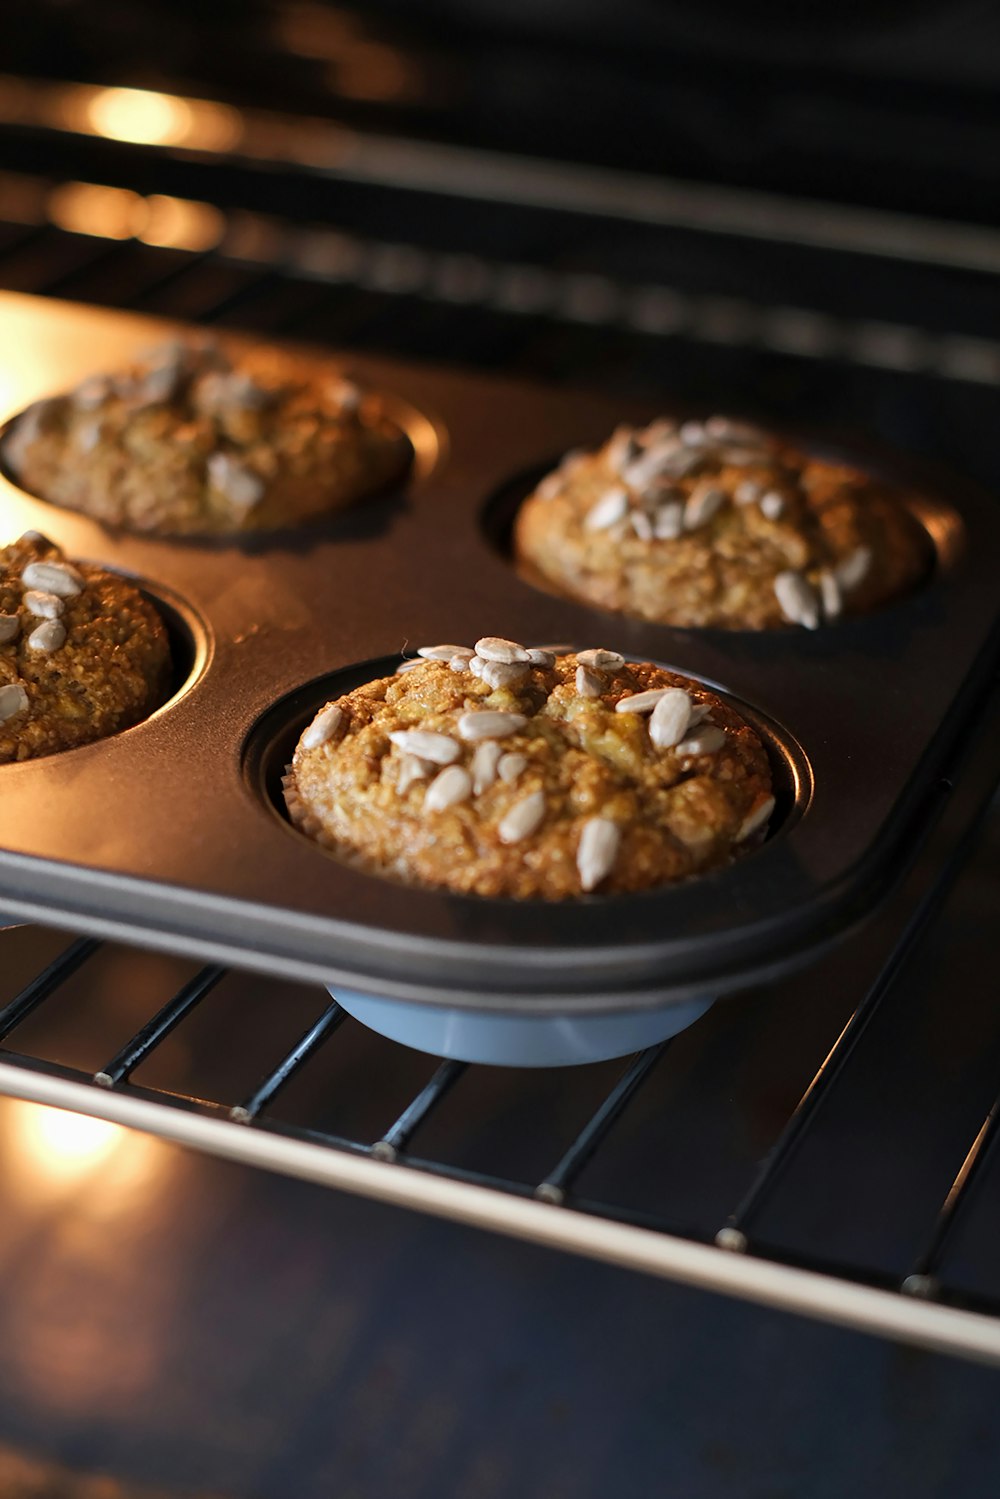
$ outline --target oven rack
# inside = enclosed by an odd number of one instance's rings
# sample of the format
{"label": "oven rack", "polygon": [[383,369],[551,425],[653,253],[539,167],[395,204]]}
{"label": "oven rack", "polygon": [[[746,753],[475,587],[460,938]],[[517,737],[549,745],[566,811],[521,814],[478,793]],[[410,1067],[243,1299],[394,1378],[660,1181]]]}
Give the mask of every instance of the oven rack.
{"label": "oven rack", "polygon": [[[678,1038],[642,1052],[624,1063],[617,1079],[577,1122],[569,1146],[553,1149],[548,1168],[531,1183],[461,1166],[421,1149],[429,1125],[446,1123],[457,1083],[475,1090],[475,1066],[444,1061],[372,1138],[357,1138],[282,1118],[282,1098],[292,1082],[311,1070],[322,1077],[323,1059],[336,1044],[346,1016],[334,1000],[268,1066],[258,1084],[234,1101],[133,1083],[133,1074],[210,999],[227,970],[210,964],[191,976],[93,1074],[17,1049],[19,1028],[37,1016],[107,945],[91,935],[76,938],[0,1007],[0,1094],[104,1119],[218,1156],[592,1259],[938,1351],[1000,1366],[1000,1295],[973,1294],[950,1279],[949,1254],[953,1240],[985,1206],[985,1233],[995,1226],[995,1173],[1000,1164],[1000,1067],[995,1076],[996,1100],[957,1153],[947,1190],[922,1232],[922,1246],[901,1275],[839,1263],[821,1242],[805,1253],[757,1237],[758,1210],[802,1190],[793,1166],[822,1123],[824,1109],[851,1092],[851,1062],[873,1044],[867,1038],[887,1006],[907,997],[928,931],[933,931],[990,820],[997,768],[990,747],[1000,729],[1000,696],[996,692],[956,784],[944,784],[945,808],[917,863],[879,922],[879,956],[869,986],[724,1220],[703,1238],[671,1230],[669,1203],[663,1215],[589,1197],[579,1186],[641,1094],[657,1094],[657,1069]],[[404,1047],[372,1037],[376,1052],[357,1089]],[[505,1068],[514,1101],[523,1072]]]}

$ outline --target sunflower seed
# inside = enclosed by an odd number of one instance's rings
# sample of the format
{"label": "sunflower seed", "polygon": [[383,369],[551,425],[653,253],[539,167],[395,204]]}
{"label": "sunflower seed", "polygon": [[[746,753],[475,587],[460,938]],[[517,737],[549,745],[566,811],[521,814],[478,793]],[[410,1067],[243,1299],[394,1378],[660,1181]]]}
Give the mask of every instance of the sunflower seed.
{"label": "sunflower seed", "polygon": [[775,808],[775,800],[773,796],[767,796],[753,808],[744,820],[736,836],[736,841],[740,842],[748,838],[769,820]]}
{"label": "sunflower seed", "polygon": [[437,732],[417,729],[392,731],[388,736],[391,742],[406,754],[410,754],[439,765],[448,765],[455,761],[460,753],[460,747],[457,741],[449,736]]}
{"label": "sunflower seed", "polygon": [[705,424],[706,433],[713,441],[752,444],[765,442],[763,431],[752,424],[717,415],[708,419]]}
{"label": "sunflower seed", "polygon": [[42,533],[36,530],[29,530],[21,534],[19,539],[19,543],[23,543],[40,544],[49,547],[53,547],[54,543]]}
{"label": "sunflower seed", "polygon": [[75,569],[66,564],[44,561],[36,561],[28,564],[21,573],[21,580],[25,587],[57,595],[62,598],[78,595],[84,587],[84,579]]}
{"label": "sunflower seed", "polygon": [[778,492],[773,490],[764,494],[759,501],[759,508],[764,516],[773,521],[779,519],[785,511],[786,505],[785,498]]}
{"label": "sunflower seed", "polygon": [[677,755],[692,756],[713,754],[723,747],[726,737],[723,730],[711,724],[700,729],[697,733],[683,738],[676,746]]}
{"label": "sunflower seed", "polygon": [[675,441],[648,450],[622,473],[622,478],[631,488],[642,492],[657,478],[664,476],[676,479],[684,477],[700,465],[703,456],[700,450],[688,448]]}
{"label": "sunflower seed", "polygon": [[577,657],[578,663],[588,668],[616,672],[624,666],[624,657],[618,652],[601,648],[591,648],[578,653]]}
{"label": "sunflower seed", "polygon": [[577,693],[581,696],[589,698],[599,698],[605,689],[606,684],[601,676],[583,665],[579,665],[576,672],[575,683]]}
{"label": "sunflower seed", "polygon": [[343,716],[341,708],[334,703],[322,709],[303,734],[301,742],[303,748],[307,750],[315,748],[329,742],[339,729]]}
{"label": "sunflower seed", "polygon": [[705,425],[698,421],[687,421],[680,426],[679,435],[685,446],[693,447],[704,446],[708,440]]}
{"label": "sunflower seed", "polygon": [[481,679],[494,689],[503,688],[514,686],[523,681],[530,671],[530,663],[507,663],[492,661],[485,661],[482,666]]}
{"label": "sunflower seed", "polygon": [[550,669],[554,667],[556,658],[553,651],[541,648],[530,648],[528,652],[531,665],[544,669]]}
{"label": "sunflower seed", "polygon": [[638,454],[639,446],[633,429],[626,426],[619,426],[612,435],[605,448],[605,457],[608,464],[616,473],[620,473]]}
{"label": "sunflower seed", "polygon": [[554,473],[546,476],[536,487],[535,496],[542,500],[549,500],[558,496],[564,490],[564,476],[560,473]]}
{"label": "sunflower seed", "polygon": [[497,770],[500,780],[507,784],[514,784],[528,764],[528,758],[522,753],[510,752],[502,755],[498,763]]}
{"label": "sunflower seed", "polygon": [[411,785],[426,778],[429,773],[430,768],[427,762],[419,759],[415,756],[404,754],[400,760],[396,787],[398,795],[404,795],[409,789]]}
{"label": "sunflower seed", "polygon": [[67,637],[65,628],[61,621],[56,619],[47,619],[30,634],[27,639],[27,645],[30,649],[47,653],[59,650],[65,643]]}
{"label": "sunflower seed", "polygon": [[654,538],[653,526],[648,516],[642,510],[634,510],[629,518],[633,530],[640,540],[648,542]]}
{"label": "sunflower seed", "polygon": [[421,659],[408,659],[401,662],[395,669],[395,674],[400,675],[408,673],[416,668],[425,664]]}
{"label": "sunflower seed", "polygon": [[357,411],[362,402],[362,392],[354,382],[346,379],[341,379],[330,383],[327,387],[327,393],[331,401],[343,414]]}
{"label": "sunflower seed", "polygon": [[806,629],[816,629],[819,624],[819,603],[814,590],[808,581],[797,572],[786,569],[775,577],[773,587],[780,608],[784,616],[789,622],[803,625]]}
{"label": "sunflower seed", "polygon": [[65,601],[57,595],[51,593],[33,590],[29,590],[24,594],[23,601],[25,606],[31,614],[39,618],[54,619],[58,618],[65,612]]}
{"label": "sunflower seed", "polygon": [[584,521],[584,529],[588,531],[598,531],[605,530],[616,524],[625,517],[629,508],[629,499],[627,491],[622,487],[616,487],[606,491],[593,507],[588,512]]}
{"label": "sunflower seed", "polygon": [[577,851],[577,866],[580,876],[582,889],[586,892],[593,890],[612,870],[620,848],[621,832],[616,823],[604,817],[593,817],[583,825]]}
{"label": "sunflower seed", "polygon": [[839,563],[834,570],[836,579],[843,591],[849,592],[858,587],[868,574],[872,561],[872,553],[869,547],[863,545],[858,547],[846,558]]}
{"label": "sunflower seed", "polygon": [[692,705],[690,697],[682,688],[670,688],[665,690],[654,708],[649,724],[649,737],[654,746],[661,749],[671,748],[683,738],[690,724]]}
{"label": "sunflower seed", "polygon": [[461,766],[453,764],[440,771],[428,788],[423,803],[423,810],[427,812],[440,811],[467,800],[472,793],[472,781],[468,772]]}
{"label": "sunflower seed", "polygon": [[498,765],[503,753],[501,745],[496,740],[484,740],[477,745],[473,755],[472,766],[473,790],[477,796],[493,784],[497,776]]}
{"label": "sunflower seed", "polygon": [[16,639],[20,632],[20,622],[17,615],[0,614],[0,645],[6,644]]}
{"label": "sunflower seed", "polygon": [[24,687],[17,682],[0,687],[0,723],[4,723],[27,708],[29,703],[28,695]]}
{"label": "sunflower seed", "polygon": [[718,511],[725,502],[726,496],[721,489],[711,486],[699,486],[689,495],[685,504],[683,524],[686,530],[695,530],[706,524]]}
{"label": "sunflower seed", "polygon": [[759,502],[763,493],[763,487],[759,482],[751,480],[743,480],[734,488],[733,497],[736,504],[742,506]]}
{"label": "sunflower seed", "polygon": [[504,844],[516,843],[531,835],[539,826],[544,818],[546,810],[545,795],[540,789],[529,794],[511,808],[498,826],[498,836]]}
{"label": "sunflower seed", "polygon": [[103,423],[99,420],[95,419],[81,423],[76,430],[74,440],[80,451],[84,453],[89,453],[95,450],[101,441],[104,432]]}
{"label": "sunflower seed", "polygon": [[456,656],[462,656],[469,660],[474,653],[472,649],[458,645],[443,644],[443,645],[426,646],[418,648],[417,655],[426,660],[431,660],[449,663]]}
{"label": "sunflower seed", "polygon": [[264,481],[254,472],[224,453],[215,453],[208,459],[207,470],[210,484],[221,494],[234,509],[241,511],[249,511],[263,498],[265,491]]}
{"label": "sunflower seed", "polygon": [[635,713],[641,714],[650,713],[667,693],[677,689],[665,688],[646,690],[626,696],[618,700],[615,706],[615,711],[620,714]]}
{"label": "sunflower seed", "polygon": [[[468,669],[476,678],[482,678],[486,663],[479,656],[473,656],[465,665],[463,669]],[[451,669],[455,669],[453,663]]]}
{"label": "sunflower seed", "polygon": [[819,576],[819,586],[823,612],[826,619],[831,620],[838,618],[842,611],[842,598],[841,587],[834,572],[828,569],[823,569]]}
{"label": "sunflower seed", "polygon": [[517,732],[527,724],[527,718],[522,714],[498,710],[474,710],[463,714],[459,719],[457,727],[460,738],[468,742],[476,742],[482,739],[502,738]]}
{"label": "sunflower seed", "polygon": [[691,714],[688,727],[691,728],[701,723],[708,718],[711,711],[711,705],[707,704],[693,704],[691,710]]}
{"label": "sunflower seed", "polygon": [[527,663],[530,659],[529,652],[521,645],[513,641],[498,637],[484,637],[476,642],[475,653],[484,660],[504,664]]}
{"label": "sunflower seed", "polygon": [[677,501],[661,506],[656,512],[653,518],[653,528],[655,539],[660,540],[676,540],[682,533],[684,522],[684,506]]}

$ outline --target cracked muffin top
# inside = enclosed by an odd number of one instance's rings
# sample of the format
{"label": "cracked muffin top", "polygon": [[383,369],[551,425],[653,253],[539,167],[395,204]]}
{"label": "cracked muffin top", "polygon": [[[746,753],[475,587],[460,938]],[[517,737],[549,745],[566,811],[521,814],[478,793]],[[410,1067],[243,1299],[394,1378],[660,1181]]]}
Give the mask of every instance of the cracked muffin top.
{"label": "cracked muffin top", "polygon": [[811,456],[751,424],[717,416],[703,422],[659,420],[642,429],[621,426],[597,452],[568,454],[558,469],[542,480],[520,508],[515,525],[515,548],[520,561],[562,591],[585,602],[667,625],[761,630],[793,625],[814,629],[843,615],[871,611],[914,586],[931,565],[930,542],[898,490],[860,471]]}
{"label": "cracked muffin top", "polygon": [[68,561],[58,547],[36,532],[30,532],[0,551],[0,764],[36,758],[98,740],[138,723],[163,702],[169,689],[170,655],[166,630],[156,610],[131,583],[92,564]]}
{"label": "cracked muffin top", "polygon": [[411,457],[408,441],[386,415],[381,397],[363,391],[337,371],[267,348],[234,356],[212,341],[175,340],[152,350],[118,373],[93,375],[67,394],[36,402],[15,420],[4,439],[3,458],[22,486],[39,497],[131,531],[171,535],[206,535],[293,527],[317,520],[376,491],[403,473]]}
{"label": "cracked muffin top", "polygon": [[474,648],[446,645],[424,647],[394,675],[365,684],[323,706],[300,738],[284,787],[289,816],[300,831],[363,868],[411,883],[489,897],[560,899],[650,888],[718,868],[761,840],[774,807],[768,757],[754,729],[705,686],[653,664],[629,662],[610,649],[558,655],[559,648],[528,648],[500,637],[483,637]]}

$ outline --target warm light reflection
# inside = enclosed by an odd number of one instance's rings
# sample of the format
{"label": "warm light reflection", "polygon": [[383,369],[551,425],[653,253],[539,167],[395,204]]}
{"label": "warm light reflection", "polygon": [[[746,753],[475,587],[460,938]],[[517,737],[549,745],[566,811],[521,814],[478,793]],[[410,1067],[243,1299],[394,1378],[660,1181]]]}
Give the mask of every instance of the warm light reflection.
{"label": "warm light reflection", "polygon": [[19,1109],[9,1117],[5,1134],[5,1177],[17,1187],[20,1198],[43,1202],[73,1194],[85,1205],[89,1216],[104,1218],[138,1206],[167,1158],[157,1142],[114,1123],[68,1111],[38,1106]]}
{"label": "warm light reflection", "polygon": [[146,216],[144,225],[137,231],[137,237],[147,244],[162,247],[183,249],[197,252],[208,250],[220,242],[227,222],[222,212],[209,203],[180,199],[162,195],[150,195],[145,201]]}
{"label": "warm light reflection", "polygon": [[191,111],[186,101],[175,96],[128,88],[109,88],[97,91],[91,99],[87,112],[89,123],[96,133],[110,139],[150,145],[168,145],[183,142],[191,126]]}
{"label": "warm light reflection", "polygon": [[145,202],[140,195],[127,190],[80,182],[66,182],[53,189],[48,202],[49,219],[60,228],[72,232],[122,240],[133,237],[145,225],[146,213]]}

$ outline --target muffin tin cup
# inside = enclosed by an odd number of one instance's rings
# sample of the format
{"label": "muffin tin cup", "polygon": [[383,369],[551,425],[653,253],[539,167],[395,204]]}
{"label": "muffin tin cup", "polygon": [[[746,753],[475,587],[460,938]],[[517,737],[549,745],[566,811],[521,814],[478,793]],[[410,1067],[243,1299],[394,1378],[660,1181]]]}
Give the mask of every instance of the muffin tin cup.
{"label": "muffin tin cup", "polygon": [[[712,997],[807,961],[869,912],[899,875],[941,806],[951,762],[960,749],[996,657],[1000,512],[971,486],[926,482],[921,515],[939,560],[926,586],[878,613],[815,632],[760,633],[671,630],[590,608],[537,589],[517,574],[483,521],[497,494],[574,446],[596,447],[618,422],[654,414],[596,397],[362,359],[330,359],[393,396],[432,455],[405,485],[305,531],[206,545],[127,535],[28,496],[7,479],[0,489],[2,540],[34,526],[67,551],[137,575],[204,624],[200,668],[182,693],[145,723],[104,742],[34,762],[0,767],[0,907],[10,913],[324,983],[339,992],[490,1016],[564,1017],[638,1014]],[[417,645],[484,635],[606,646],[671,667],[720,691],[764,733],[780,787],[778,826],[763,847],[706,877],[642,894],[551,903],[490,900],[404,886],[359,870],[300,837],[276,811],[273,785],[297,728],[329,693],[388,670]],[[8,414],[93,372],[93,349],[109,369],[176,327],[106,312],[6,296],[0,314],[12,383]]]}

